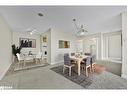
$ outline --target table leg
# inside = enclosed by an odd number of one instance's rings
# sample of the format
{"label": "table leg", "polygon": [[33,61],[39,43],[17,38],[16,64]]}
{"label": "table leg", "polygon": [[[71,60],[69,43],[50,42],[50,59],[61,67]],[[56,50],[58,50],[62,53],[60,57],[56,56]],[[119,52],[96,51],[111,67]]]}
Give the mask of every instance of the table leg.
{"label": "table leg", "polygon": [[80,61],[78,61],[78,74],[80,77]]}

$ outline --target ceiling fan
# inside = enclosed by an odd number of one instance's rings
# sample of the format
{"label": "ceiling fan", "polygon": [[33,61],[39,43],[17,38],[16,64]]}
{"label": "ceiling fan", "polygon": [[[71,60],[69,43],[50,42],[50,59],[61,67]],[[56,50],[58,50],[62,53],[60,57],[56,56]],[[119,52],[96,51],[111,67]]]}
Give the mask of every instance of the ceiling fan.
{"label": "ceiling fan", "polygon": [[77,35],[81,36],[86,34],[84,33],[87,32],[89,31],[85,30],[84,25],[82,25],[79,27],[76,23],[76,19],[73,19],[74,24],[77,30]]}

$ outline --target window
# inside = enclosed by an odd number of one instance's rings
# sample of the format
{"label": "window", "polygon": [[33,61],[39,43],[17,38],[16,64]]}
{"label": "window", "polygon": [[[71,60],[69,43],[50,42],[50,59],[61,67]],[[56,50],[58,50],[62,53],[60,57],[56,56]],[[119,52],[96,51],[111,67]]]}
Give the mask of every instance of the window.
{"label": "window", "polygon": [[107,59],[111,60],[110,59],[112,60],[121,61],[121,55],[122,57],[121,52],[122,52],[121,39],[121,33],[112,33],[114,34],[110,33],[112,34],[108,33],[108,35],[104,35],[104,41],[103,45],[104,49],[104,58]]}

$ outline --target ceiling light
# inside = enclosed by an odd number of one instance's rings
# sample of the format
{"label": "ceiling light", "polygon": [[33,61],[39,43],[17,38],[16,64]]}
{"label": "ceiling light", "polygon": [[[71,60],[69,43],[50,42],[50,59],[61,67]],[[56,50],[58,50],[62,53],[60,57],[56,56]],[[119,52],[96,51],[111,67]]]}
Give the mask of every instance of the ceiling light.
{"label": "ceiling light", "polygon": [[84,33],[89,31],[85,30],[83,25],[79,26],[77,25],[76,20],[77,19],[73,19],[74,24],[77,30],[77,35],[78,35],[82,36],[86,34]]}
{"label": "ceiling light", "polygon": [[34,33],[30,32],[30,36],[31,35]]}
{"label": "ceiling light", "polygon": [[27,33],[28,31],[30,35],[32,35],[36,33],[38,31],[35,29],[28,29]]}
{"label": "ceiling light", "polygon": [[38,13],[38,16],[43,17],[41,16],[45,16],[41,13]]}

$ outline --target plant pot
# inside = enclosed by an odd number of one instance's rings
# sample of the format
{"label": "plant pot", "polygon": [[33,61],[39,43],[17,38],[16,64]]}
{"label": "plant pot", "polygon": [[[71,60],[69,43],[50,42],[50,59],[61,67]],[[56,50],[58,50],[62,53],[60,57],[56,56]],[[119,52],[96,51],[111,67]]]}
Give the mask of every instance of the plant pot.
{"label": "plant pot", "polygon": [[17,63],[18,61],[17,57],[13,55],[13,63]]}

